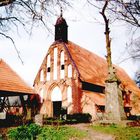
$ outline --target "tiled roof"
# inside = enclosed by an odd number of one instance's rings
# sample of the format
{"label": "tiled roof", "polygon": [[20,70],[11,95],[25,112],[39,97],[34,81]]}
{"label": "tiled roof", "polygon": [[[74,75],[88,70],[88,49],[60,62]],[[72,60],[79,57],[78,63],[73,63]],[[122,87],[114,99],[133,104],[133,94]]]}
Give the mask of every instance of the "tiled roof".
{"label": "tiled roof", "polygon": [[[14,93],[19,94],[17,93],[22,94],[34,94],[34,93],[33,89],[26,84],[19,76],[16,72],[11,69],[9,65],[5,63],[1,58],[0,60],[0,95],[0,97],[2,93],[3,95],[5,92],[6,90],[7,91],[12,93],[10,94]],[[4,92],[2,92],[1,91],[5,91]]]}
{"label": "tiled roof", "polygon": [[[67,43],[56,41],[50,46],[50,47],[48,51],[56,47],[64,47],[67,54],[70,59],[72,64],[75,68],[76,69],[79,76],[82,81],[91,83],[92,84],[96,84],[101,86],[105,86],[105,81],[107,77],[108,70],[107,69],[107,63],[105,59],[99,56],[94,53],[87,50],[69,41]],[[127,90],[131,91],[139,96],[140,96],[140,90],[136,85],[135,83],[122,68],[119,67],[114,65],[116,69],[118,78],[121,80],[123,87]],[[34,85],[35,84],[38,78],[39,74],[39,71],[34,81]],[[41,68],[46,61],[46,56],[40,68],[41,70]]]}
{"label": "tiled roof", "polygon": [[[71,42],[69,42],[66,45],[72,57],[72,58],[76,65],[80,74],[81,81],[82,80],[91,83],[103,86],[105,85],[105,81],[107,77],[107,64],[106,60],[101,57],[100,57],[92,52],[89,51]],[[140,91],[138,87],[137,87],[135,83],[128,75],[123,69],[117,66],[115,66],[117,70],[117,75],[121,81],[126,90],[129,90],[140,96]],[[61,42],[59,45],[63,45]]]}

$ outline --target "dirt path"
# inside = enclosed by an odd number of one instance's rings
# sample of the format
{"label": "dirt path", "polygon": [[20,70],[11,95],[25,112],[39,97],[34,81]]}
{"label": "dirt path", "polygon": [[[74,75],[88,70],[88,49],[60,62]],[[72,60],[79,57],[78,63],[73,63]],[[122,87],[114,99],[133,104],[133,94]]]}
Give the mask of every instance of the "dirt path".
{"label": "dirt path", "polygon": [[80,130],[86,131],[88,134],[88,136],[82,140],[115,140],[115,137],[111,135],[107,134],[104,134],[96,131],[91,128],[90,129],[90,124],[75,124],[77,125],[72,125],[72,127],[74,127]]}

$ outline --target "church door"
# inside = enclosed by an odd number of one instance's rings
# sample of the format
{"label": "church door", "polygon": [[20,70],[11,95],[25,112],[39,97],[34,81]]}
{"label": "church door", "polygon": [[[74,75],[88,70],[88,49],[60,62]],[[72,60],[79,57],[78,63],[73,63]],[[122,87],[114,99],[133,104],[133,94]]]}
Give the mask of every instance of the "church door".
{"label": "church door", "polygon": [[51,96],[51,100],[53,105],[53,117],[59,117],[61,113],[62,103],[62,96],[61,91],[59,87],[55,87],[52,92]]}

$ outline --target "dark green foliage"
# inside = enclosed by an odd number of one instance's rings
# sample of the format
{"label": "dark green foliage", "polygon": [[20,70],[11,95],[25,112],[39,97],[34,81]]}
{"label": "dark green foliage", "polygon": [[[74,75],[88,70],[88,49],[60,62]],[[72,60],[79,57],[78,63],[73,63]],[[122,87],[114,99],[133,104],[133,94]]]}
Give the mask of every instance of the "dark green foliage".
{"label": "dark green foliage", "polygon": [[82,123],[90,123],[92,118],[90,114],[86,113],[78,113],[74,114],[70,114],[72,115],[68,114],[66,118],[68,118],[66,120],[62,119],[54,118],[47,118],[44,120],[44,124],[55,125],[71,124]]}
{"label": "dark green foliage", "polygon": [[32,124],[28,125],[23,125],[18,127],[14,129],[10,129],[8,132],[8,138],[12,140],[30,140],[35,139],[35,138],[41,131],[41,127],[35,124]]}
{"label": "dark green foliage", "polygon": [[69,115],[68,114],[67,119],[72,121],[73,124],[73,122],[76,123],[87,123],[91,122],[92,117],[91,116],[89,113],[77,113],[75,114]]}

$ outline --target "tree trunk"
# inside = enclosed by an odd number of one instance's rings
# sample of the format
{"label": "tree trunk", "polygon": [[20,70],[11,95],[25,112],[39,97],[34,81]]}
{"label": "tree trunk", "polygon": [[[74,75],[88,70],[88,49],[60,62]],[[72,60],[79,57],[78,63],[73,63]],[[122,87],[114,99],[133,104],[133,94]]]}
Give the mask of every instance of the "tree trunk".
{"label": "tree trunk", "polygon": [[112,66],[111,53],[111,40],[109,34],[110,34],[109,25],[109,18],[108,20],[105,14],[105,11],[108,5],[109,0],[105,0],[105,3],[103,7],[102,12],[99,13],[103,16],[105,24],[105,29],[106,43],[107,57],[106,55],[108,67],[108,76],[106,80],[105,89],[106,98],[105,111],[105,116],[107,120],[113,120],[118,121],[126,119],[126,117],[124,111],[124,107],[122,97],[122,93],[120,88],[119,87],[120,81],[116,75],[116,71],[114,67]]}

